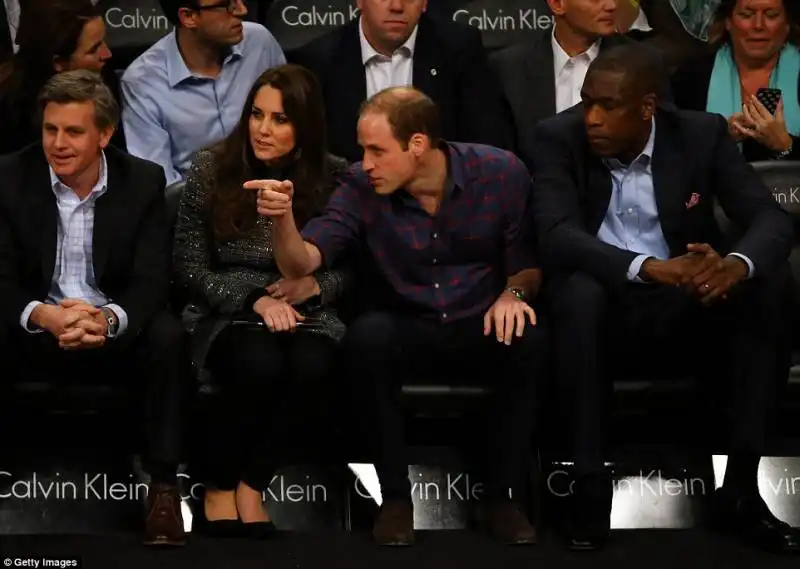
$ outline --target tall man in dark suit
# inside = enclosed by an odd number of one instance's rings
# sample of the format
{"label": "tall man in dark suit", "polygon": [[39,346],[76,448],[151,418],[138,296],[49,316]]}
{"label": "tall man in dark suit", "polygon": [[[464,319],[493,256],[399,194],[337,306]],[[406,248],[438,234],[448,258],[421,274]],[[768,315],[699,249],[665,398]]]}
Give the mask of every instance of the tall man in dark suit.
{"label": "tall man in dark suit", "polygon": [[442,135],[448,139],[486,144],[509,149],[510,134],[503,112],[502,95],[495,81],[490,78],[479,30],[465,25],[435,20],[423,14],[427,0],[357,0],[360,18],[286,55],[289,60],[311,69],[322,82],[326,103],[329,142],[332,152],[353,161],[359,161],[363,155],[356,138],[359,109],[363,101],[385,88],[412,85],[432,98],[441,111]]}
{"label": "tall man in dark suit", "polygon": [[180,545],[185,541],[177,484],[184,343],[181,324],[166,311],[170,273],[170,231],[164,201],[165,176],[161,168],[108,146],[118,119],[118,105],[99,76],[83,69],[55,75],[39,95],[43,114],[43,141],[0,159],[0,323],[9,344],[4,346],[14,357],[1,360],[20,362],[26,376],[68,381],[128,381],[142,395],[148,448],[147,468],[151,476],[144,540],[146,544]]}
{"label": "tall man in dark suit", "polygon": [[[728,363],[724,382],[716,390],[732,397],[732,444],[723,486],[713,494],[712,511],[719,526],[764,547],[795,551],[800,545],[797,531],[774,517],[758,494],[757,474],[779,378],[788,378],[788,362],[780,346],[786,345],[786,304],[793,284],[787,261],[793,239],[792,222],[740,155],[723,119],[713,115],[659,107],[657,93],[664,71],[639,45],[608,49],[593,62],[582,88],[583,105],[539,124],[534,134],[534,211],[546,268],[553,270],[548,288],[559,382],[571,399],[577,478],[569,544],[574,549],[590,549],[603,544],[608,536],[612,489],[604,470],[602,373],[598,368],[607,364],[613,373],[630,364],[639,372],[663,368],[673,362],[709,379]],[[716,199],[743,235],[734,243],[726,243],[713,214]]]}
{"label": "tall man in dark suit", "polygon": [[580,89],[589,66],[601,50],[626,41],[622,36],[615,35],[615,14],[618,0],[547,0],[555,18],[553,33],[540,35],[531,42],[510,47],[491,55],[490,64],[502,86],[507,104],[506,114],[513,125],[515,151],[529,169],[534,159],[532,132],[537,123],[579,103]]}

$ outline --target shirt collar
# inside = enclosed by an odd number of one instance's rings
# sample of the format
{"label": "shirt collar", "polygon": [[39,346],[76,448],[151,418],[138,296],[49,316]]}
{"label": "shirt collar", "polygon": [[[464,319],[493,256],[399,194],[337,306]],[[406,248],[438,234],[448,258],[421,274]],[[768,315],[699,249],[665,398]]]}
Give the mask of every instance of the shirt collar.
{"label": "shirt collar", "polygon": [[[106,156],[104,152],[101,152],[100,174],[97,182],[92,189],[90,195],[92,196],[103,193],[106,191],[108,183],[108,173]],[[57,198],[59,194],[71,189],[62,182],[59,179],[52,167],[49,167],[51,186]]]}
{"label": "shirt collar", "polygon": [[647,17],[644,11],[640,7],[637,17],[631,25],[628,31],[636,31],[649,32],[654,30],[650,25]]}
{"label": "shirt collar", "polygon": [[573,57],[571,57],[566,53],[557,40],[555,34],[555,25],[551,34],[551,42],[554,60],[555,72],[557,77],[571,59],[580,58],[588,58],[589,62],[593,61],[599,53],[600,43],[600,39],[596,40],[586,51]]}
{"label": "shirt collar", "polygon": [[[649,168],[653,156],[656,131],[656,122],[654,118],[651,121],[651,132],[648,140],[643,150],[642,151],[631,164],[642,163]],[[623,169],[627,167],[621,163],[617,158],[610,158],[605,160],[607,166],[611,169]]]}
{"label": "shirt collar", "polygon": [[[367,65],[374,57],[385,58],[387,57],[377,52],[368,41],[363,30],[363,19],[359,18],[359,27],[358,25],[362,59],[362,64]],[[395,53],[400,52],[410,58],[413,57],[418,29],[417,24],[408,39],[400,46],[395,51]]]}
{"label": "shirt collar", "polygon": [[[187,66],[179,49],[176,30],[173,30],[165,39],[166,64],[168,79],[171,88],[190,78],[195,76],[191,70]],[[229,52],[223,62],[223,66],[242,57],[242,46],[244,39],[240,43],[230,47]]]}

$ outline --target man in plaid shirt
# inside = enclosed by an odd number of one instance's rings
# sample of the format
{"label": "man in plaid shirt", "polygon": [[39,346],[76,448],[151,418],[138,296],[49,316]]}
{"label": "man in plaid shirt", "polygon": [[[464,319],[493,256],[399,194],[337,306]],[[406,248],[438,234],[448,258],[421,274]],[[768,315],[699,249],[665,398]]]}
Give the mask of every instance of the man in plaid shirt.
{"label": "man in plaid shirt", "polygon": [[[292,183],[276,180],[247,181],[245,187],[258,190],[259,213],[273,218],[273,244],[277,262],[287,278],[301,277],[335,261],[351,244],[363,247],[377,275],[386,282],[391,295],[353,322],[345,342],[346,371],[365,417],[365,432],[374,433],[383,504],[372,532],[378,542],[385,545],[410,545],[413,541],[413,518],[401,413],[397,400],[402,380],[418,372],[430,377],[460,371],[468,377],[491,377],[496,390],[488,411],[488,530],[505,543],[534,543],[537,533],[510,496],[523,464],[533,426],[535,380],[544,349],[543,335],[528,301],[535,295],[541,278],[533,254],[529,210],[531,179],[524,165],[511,153],[488,146],[440,141],[437,106],[425,95],[411,87],[385,89],[364,103],[358,125],[359,144],[365,149],[363,162],[354,166],[337,189],[322,216],[311,220],[300,235],[292,216]],[[288,306],[284,316],[293,325],[301,316]]]}

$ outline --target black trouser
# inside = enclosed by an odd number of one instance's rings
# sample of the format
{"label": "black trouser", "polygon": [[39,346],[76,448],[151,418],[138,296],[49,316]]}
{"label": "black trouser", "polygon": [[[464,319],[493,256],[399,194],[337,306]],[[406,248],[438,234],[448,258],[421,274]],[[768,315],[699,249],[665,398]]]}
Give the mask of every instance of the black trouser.
{"label": "black trouser", "polygon": [[352,392],[357,405],[356,412],[363,420],[363,430],[373,437],[376,468],[380,481],[383,499],[409,499],[408,461],[405,450],[403,419],[399,399],[402,381],[411,374],[439,369],[470,374],[495,387],[488,409],[488,464],[487,495],[496,499],[507,497],[509,488],[514,489],[520,472],[524,467],[535,422],[535,387],[540,363],[544,361],[545,337],[542,327],[526,325],[523,337],[514,339],[510,346],[498,342],[494,333],[484,337],[483,315],[446,324],[440,322],[385,312],[370,312],[360,317],[350,326],[345,341],[345,374],[352,383]]}
{"label": "black trouser", "polygon": [[46,382],[125,383],[141,399],[147,450],[144,457],[145,465],[154,482],[175,483],[182,450],[183,413],[188,367],[185,332],[179,320],[165,311],[156,315],[150,323],[137,335],[126,332],[118,338],[109,341],[101,348],[69,351],[59,348],[57,339],[47,332],[30,334],[21,329],[9,332],[11,352],[17,361],[17,369],[26,373],[25,379],[39,379]]}
{"label": "black trouser", "polygon": [[[643,375],[677,364],[705,381],[717,379],[723,369],[727,375],[715,384],[715,388],[731,398],[732,424],[729,470],[739,456],[760,457],[765,447],[769,418],[774,416],[777,388],[788,376],[791,354],[788,321],[792,303],[792,279],[787,264],[772,275],[759,275],[736,286],[727,299],[706,307],[679,287],[632,283],[612,292],[586,273],[574,273],[550,285],[550,293],[557,375],[560,389],[570,400],[576,470],[578,474],[600,473],[603,469],[604,453],[603,429],[606,419],[604,376],[615,373],[627,361],[636,361]],[[746,477],[748,487],[756,482],[756,471]]]}
{"label": "black trouser", "polygon": [[330,394],[335,388],[334,370],[337,345],[332,339],[309,332],[271,333],[261,327],[229,326],[214,340],[207,365],[213,373],[220,390],[217,402],[209,414],[206,452],[202,459],[203,477],[212,487],[223,490],[234,489],[241,480],[252,488],[263,491],[268,488],[274,473],[286,457],[286,453],[291,446],[313,438],[316,434],[308,431],[311,426],[319,426],[323,418],[332,416],[333,398]]}

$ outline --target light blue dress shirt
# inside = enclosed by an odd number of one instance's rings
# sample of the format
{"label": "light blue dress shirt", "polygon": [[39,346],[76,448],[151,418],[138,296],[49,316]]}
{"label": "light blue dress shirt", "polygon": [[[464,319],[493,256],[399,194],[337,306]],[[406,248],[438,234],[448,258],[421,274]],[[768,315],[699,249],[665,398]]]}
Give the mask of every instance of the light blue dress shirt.
{"label": "light blue dress shirt", "polygon": [[231,48],[216,79],[193,74],[187,67],[179,50],[175,30],[165,36],[133,62],[124,73],[121,80],[122,118],[128,153],[158,163],[164,168],[168,185],[181,180],[190,166],[192,154],[220,141],[230,134],[238,122],[248,93],[257,78],[266,70],[286,62],[283,51],[274,36],[260,24],[244,22],[243,41]]}
{"label": "light blue dress shirt", "polygon": [[[50,177],[52,189],[57,201],[58,213],[58,224],[55,263],[50,290],[45,303],[56,305],[66,298],[81,299],[94,306],[104,306],[112,310],[117,317],[119,324],[116,336],[123,334],[128,327],[128,317],[126,311],[120,306],[110,302],[109,298],[98,288],[94,274],[92,249],[94,230],[94,213],[96,200],[107,191],[107,161],[103,153],[99,178],[89,195],[82,200],[68,187],[60,181],[54,171],[50,167]],[[31,301],[24,309],[20,319],[21,326],[30,333],[40,333],[41,329],[31,327],[29,321],[31,313],[42,301]]]}
{"label": "light blue dress shirt", "polygon": [[[653,119],[650,137],[643,151],[628,167],[616,159],[608,159],[604,161],[611,173],[613,184],[612,193],[607,210],[597,236],[601,241],[627,251],[639,253],[630,265],[627,275],[629,281],[642,282],[638,275],[645,260],[651,257],[665,261],[670,258],[670,250],[661,228],[655,195],[652,170],[652,159],[654,151],[656,127]],[[740,253],[730,253],[745,261],[749,268],[749,276],[753,275],[754,265],[750,259]]]}

